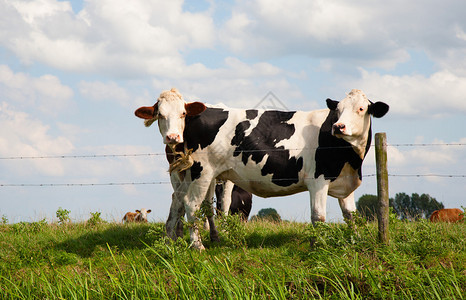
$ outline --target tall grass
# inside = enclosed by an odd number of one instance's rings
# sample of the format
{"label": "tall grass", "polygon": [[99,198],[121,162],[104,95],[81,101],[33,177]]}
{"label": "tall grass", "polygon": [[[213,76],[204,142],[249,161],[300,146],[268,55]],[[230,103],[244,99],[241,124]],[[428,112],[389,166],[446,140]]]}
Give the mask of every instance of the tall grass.
{"label": "tall grass", "polygon": [[454,224],[393,221],[390,227],[390,244],[386,246],[377,243],[377,225],[372,223],[350,226],[343,224],[319,224],[313,227],[308,224],[289,222],[274,223],[257,221],[245,224],[231,217],[219,221],[221,243],[206,242],[207,250],[202,252],[190,248],[188,234],[174,242],[165,237],[163,224],[120,224],[100,222],[48,224],[44,221],[0,226],[0,299],[305,299],[464,299],[466,294],[466,224]]}

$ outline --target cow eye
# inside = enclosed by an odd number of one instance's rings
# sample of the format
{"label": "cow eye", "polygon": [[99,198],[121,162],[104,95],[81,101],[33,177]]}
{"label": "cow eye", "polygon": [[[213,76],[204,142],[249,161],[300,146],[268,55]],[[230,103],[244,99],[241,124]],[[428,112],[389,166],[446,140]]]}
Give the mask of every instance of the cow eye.
{"label": "cow eye", "polygon": [[182,118],[186,117],[186,112],[183,112],[180,118]]}
{"label": "cow eye", "polygon": [[359,110],[361,112],[365,111],[364,110],[364,107],[360,107]]}

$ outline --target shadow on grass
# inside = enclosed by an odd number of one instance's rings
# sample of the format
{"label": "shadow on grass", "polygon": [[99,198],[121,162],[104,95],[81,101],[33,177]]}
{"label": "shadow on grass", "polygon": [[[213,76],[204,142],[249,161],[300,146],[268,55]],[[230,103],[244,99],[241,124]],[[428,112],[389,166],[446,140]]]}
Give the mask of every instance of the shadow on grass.
{"label": "shadow on grass", "polygon": [[[151,245],[162,236],[165,235],[164,224],[147,223],[149,224],[131,224],[127,225],[117,224],[107,224],[99,228],[83,230],[81,235],[75,235],[53,246],[55,248],[69,253],[73,253],[83,258],[89,258],[103,249],[107,249],[107,245],[112,248],[116,248],[120,250],[129,249],[145,249],[147,245]],[[227,238],[221,234],[221,243],[211,242],[208,238],[203,240],[205,247],[213,249],[231,248],[231,243],[235,244],[235,240],[244,239],[246,248],[278,248],[286,246],[295,247],[298,245],[306,244],[307,239],[301,230],[290,228],[286,228],[276,231],[271,231],[266,228],[270,226],[261,225],[258,229],[240,237],[229,235],[229,239],[233,239],[233,242],[227,242]],[[184,229],[184,239],[189,243],[189,234],[186,226]],[[154,232],[158,233],[154,236]]]}
{"label": "shadow on grass", "polygon": [[298,244],[303,243],[306,239],[305,237],[300,235],[295,232],[287,232],[265,233],[261,233],[253,232],[246,236],[246,243],[248,248],[261,248],[265,247],[270,248],[278,248],[284,246],[288,244],[294,246],[294,247]]}
{"label": "shadow on grass", "polygon": [[89,231],[84,233],[78,237],[68,239],[56,245],[57,249],[63,250],[69,253],[74,253],[84,258],[91,257],[96,248],[107,248],[107,244],[111,247],[116,247],[119,249],[141,249],[147,246],[143,243],[148,243],[147,233],[151,225],[149,224],[141,224],[121,225],[113,225],[107,229],[101,230]]}

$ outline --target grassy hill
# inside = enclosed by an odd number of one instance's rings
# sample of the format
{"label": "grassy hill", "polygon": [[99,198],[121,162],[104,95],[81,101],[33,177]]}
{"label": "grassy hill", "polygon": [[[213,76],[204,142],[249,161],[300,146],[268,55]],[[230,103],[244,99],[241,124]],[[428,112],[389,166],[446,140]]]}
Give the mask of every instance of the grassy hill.
{"label": "grassy hill", "polygon": [[[315,227],[302,223],[286,222],[274,223],[259,221],[244,224],[234,217],[218,220],[222,240],[219,244],[204,242],[208,250],[201,252],[189,248],[188,235],[174,243],[165,237],[163,223],[122,225],[124,224],[94,222],[49,224],[44,221],[0,225],[0,299],[232,299],[389,299],[464,299],[466,295],[466,223],[454,224],[392,221],[390,228],[390,244],[386,246],[377,243],[377,227],[375,223],[361,224],[350,227],[346,224],[319,224]],[[203,240],[208,241],[207,232],[203,232]]]}

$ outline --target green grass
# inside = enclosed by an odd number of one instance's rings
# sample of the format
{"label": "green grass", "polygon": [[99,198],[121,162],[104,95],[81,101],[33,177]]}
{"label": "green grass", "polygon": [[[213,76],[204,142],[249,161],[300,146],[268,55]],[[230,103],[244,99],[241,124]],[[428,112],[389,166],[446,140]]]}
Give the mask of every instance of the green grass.
{"label": "green grass", "polygon": [[[390,227],[390,244],[386,246],[377,243],[377,227],[376,223],[358,224],[356,231],[344,224],[319,224],[313,227],[308,224],[289,222],[274,223],[257,221],[244,224],[231,217],[217,222],[221,230],[221,243],[204,242],[208,250],[201,252],[190,248],[187,231],[184,239],[173,242],[164,237],[164,224],[134,224],[126,225],[100,222],[48,224],[44,221],[0,226],[0,299],[313,299],[464,299],[466,294],[466,223],[455,224],[393,221]],[[207,241],[207,232],[202,232],[203,238]]]}

